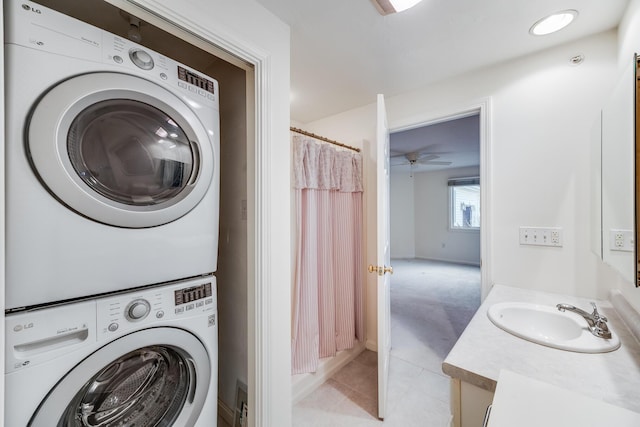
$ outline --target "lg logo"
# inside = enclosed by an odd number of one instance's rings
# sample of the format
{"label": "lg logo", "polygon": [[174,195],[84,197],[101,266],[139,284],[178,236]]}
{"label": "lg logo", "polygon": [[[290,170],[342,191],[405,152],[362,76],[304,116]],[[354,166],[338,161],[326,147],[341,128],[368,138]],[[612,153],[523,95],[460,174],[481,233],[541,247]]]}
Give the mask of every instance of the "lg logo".
{"label": "lg logo", "polygon": [[42,13],[40,9],[33,8],[26,4],[23,4],[22,7],[25,10],[30,11],[35,13],[40,14]]}
{"label": "lg logo", "polygon": [[31,322],[23,325],[21,324],[14,326],[13,330],[15,331],[13,332],[20,332],[20,331],[28,329],[33,328],[34,324]]}

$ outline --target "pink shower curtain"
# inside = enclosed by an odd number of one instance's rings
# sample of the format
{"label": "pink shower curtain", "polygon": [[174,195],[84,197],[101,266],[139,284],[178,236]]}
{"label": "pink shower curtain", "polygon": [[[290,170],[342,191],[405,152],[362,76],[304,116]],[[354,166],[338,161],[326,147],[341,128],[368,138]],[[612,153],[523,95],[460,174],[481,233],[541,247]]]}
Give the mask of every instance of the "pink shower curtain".
{"label": "pink shower curtain", "polygon": [[362,156],[356,152],[336,149],[329,144],[318,142],[310,138],[294,135],[294,179],[297,229],[296,264],[293,298],[292,359],[292,374],[315,372],[320,358],[334,356],[337,351],[352,348],[356,341],[364,340],[363,297],[362,226]]}

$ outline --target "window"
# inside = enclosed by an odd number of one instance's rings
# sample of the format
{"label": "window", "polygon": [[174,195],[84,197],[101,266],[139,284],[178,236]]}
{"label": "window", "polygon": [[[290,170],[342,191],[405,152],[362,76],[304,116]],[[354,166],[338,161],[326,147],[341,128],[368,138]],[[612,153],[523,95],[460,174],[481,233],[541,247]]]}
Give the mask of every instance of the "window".
{"label": "window", "polygon": [[450,204],[449,207],[450,212],[449,219],[449,225],[451,229],[458,230],[479,230],[480,226],[480,184],[479,177],[471,177],[467,178],[457,178],[448,180]]}

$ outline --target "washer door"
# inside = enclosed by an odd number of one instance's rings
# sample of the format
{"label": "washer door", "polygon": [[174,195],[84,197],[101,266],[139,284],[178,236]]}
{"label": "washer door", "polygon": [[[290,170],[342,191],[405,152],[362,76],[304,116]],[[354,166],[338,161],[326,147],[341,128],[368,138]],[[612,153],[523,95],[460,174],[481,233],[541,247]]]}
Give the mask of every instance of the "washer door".
{"label": "washer door", "polygon": [[[102,223],[119,227],[140,228],[161,225],[180,218],[196,206],[205,195],[212,180],[214,163],[211,133],[217,131],[204,126],[190,107],[179,97],[158,85],[136,76],[114,73],[93,73],[74,77],[55,86],[42,97],[32,112],[27,131],[27,148],[34,167],[41,180],[58,200],[81,215]],[[194,103],[193,108],[203,108]]]}
{"label": "washer door", "polygon": [[165,327],[148,329],[133,333],[111,342],[86,358],[64,377],[52,390],[41,404],[28,425],[34,427],[105,427],[128,426],[145,427],[194,426],[204,404],[211,375],[211,364],[205,348],[197,338],[188,332],[178,329]]}

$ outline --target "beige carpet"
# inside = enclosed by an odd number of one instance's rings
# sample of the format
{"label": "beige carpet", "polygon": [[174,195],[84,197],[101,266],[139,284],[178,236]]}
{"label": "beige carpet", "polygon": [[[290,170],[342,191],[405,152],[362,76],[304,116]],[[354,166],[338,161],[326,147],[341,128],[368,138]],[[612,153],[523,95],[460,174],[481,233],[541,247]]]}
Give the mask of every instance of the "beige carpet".
{"label": "beige carpet", "polygon": [[441,373],[441,364],[480,305],[480,267],[445,262],[415,259],[395,259],[391,262],[395,270],[391,280],[391,325],[392,355],[434,372]]}

